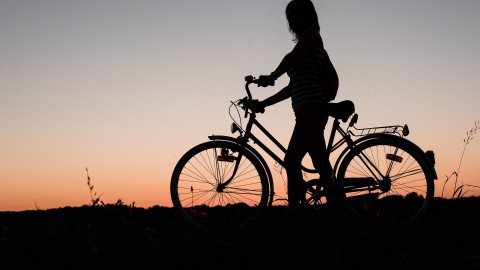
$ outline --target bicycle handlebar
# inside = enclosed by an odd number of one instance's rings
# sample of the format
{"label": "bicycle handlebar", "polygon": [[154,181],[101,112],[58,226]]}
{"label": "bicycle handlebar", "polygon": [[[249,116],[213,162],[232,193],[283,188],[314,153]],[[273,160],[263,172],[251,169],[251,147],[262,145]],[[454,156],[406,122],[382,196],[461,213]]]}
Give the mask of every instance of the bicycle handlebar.
{"label": "bicycle handlebar", "polygon": [[249,75],[245,77],[245,81],[246,81],[245,87],[248,97],[248,99],[252,100],[252,96],[251,93],[249,89],[249,85],[252,83],[255,83],[257,80],[251,75]]}
{"label": "bicycle handlebar", "polygon": [[257,79],[251,75],[249,75],[245,77],[246,84],[245,82],[245,89],[247,93],[248,98],[244,98],[239,101],[239,104],[244,104],[245,106],[244,111],[245,109],[245,113],[244,117],[246,118],[248,115],[248,111],[249,107],[255,114],[255,108],[251,108],[249,103],[251,103],[248,101],[252,101],[252,97],[251,92],[249,88],[249,85],[253,83],[257,83],[258,85],[258,79]]}

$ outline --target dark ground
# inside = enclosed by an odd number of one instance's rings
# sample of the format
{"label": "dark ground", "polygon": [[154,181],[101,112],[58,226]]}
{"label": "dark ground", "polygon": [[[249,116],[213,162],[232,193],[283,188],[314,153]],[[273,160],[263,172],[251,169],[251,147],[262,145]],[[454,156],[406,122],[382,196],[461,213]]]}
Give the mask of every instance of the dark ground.
{"label": "dark ground", "polygon": [[223,269],[429,269],[480,269],[480,197],[470,197],[452,200],[435,199],[425,217],[417,223],[410,225],[402,225],[392,222],[362,223],[326,209],[305,217],[297,231],[285,226],[285,207],[273,207],[257,225],[244,232],[221,235],[211,235],[199,232],[183,222],[173,208],[153,207],[148,209],[109,205],[102,207],[83,207],[17,212],[0,212],[0,269]]}

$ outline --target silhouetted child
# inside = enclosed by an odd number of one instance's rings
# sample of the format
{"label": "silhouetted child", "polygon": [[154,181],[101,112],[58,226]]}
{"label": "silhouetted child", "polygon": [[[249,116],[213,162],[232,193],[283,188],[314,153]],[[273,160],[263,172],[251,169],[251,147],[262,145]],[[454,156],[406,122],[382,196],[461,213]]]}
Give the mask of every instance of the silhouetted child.
{"label": "silhouetted child", "polygon": [[330,178],[332,171],[328,161],[323,165],[326,148],[324,130],[328,120],[328,114],[322,109],[322,105],[334,99],[338,89],[338,77],[326,51],[320,33],[320,28],[316,11],[313,3],[309,0],[291,0],[286,7],[286,16],[290,32],[293,34],[293,40],[296,44],[291,52],[284,56],[277,68],[269,75],[263,75],[259,77],[259,85],[265,87],[269,85],[274,85],[274,81],[286,72],[290,78],[289,84],[278,92],[259,103],[259,111],[263,111],[265,107],[275,104],[291,97],[292,106],[295,116],[295,125],[284,160],[288,179],[288,191],[289,213],[291,217],[297,208],[305,199],[305,183],[302,176],[301,163],[304,157],[308,153],[316,170],[320,172],[321,176]]}

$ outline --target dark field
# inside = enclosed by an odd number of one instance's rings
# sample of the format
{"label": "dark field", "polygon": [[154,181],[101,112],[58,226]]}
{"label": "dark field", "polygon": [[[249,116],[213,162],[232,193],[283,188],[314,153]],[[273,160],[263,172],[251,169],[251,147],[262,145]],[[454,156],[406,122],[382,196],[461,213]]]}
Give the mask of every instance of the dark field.
{"label": "dark field", "polygon": [[258,224],[244,232],[218,235],[211,235],[199,232],[184,223],[172,208],[154,207],[148,209],[109,205],[102,207],[85,207],[18,212],[0,212],[0,269],[220,269],[423,269],[480,269],[480,197],[470,197],[452,200],[435,199],[426,216],[415,224],[403,225],[390,221],[364,223],[331,209],[323,209],[302,218],[301,223],[296,230],[287,227],[285,217],[286,209],[282,207],[273,207]]}

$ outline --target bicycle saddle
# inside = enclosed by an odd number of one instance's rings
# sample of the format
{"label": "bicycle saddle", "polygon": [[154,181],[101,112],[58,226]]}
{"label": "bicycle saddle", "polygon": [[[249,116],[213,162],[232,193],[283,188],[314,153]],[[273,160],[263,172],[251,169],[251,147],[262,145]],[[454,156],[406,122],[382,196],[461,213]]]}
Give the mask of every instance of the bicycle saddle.
{"label": "bicycle saddle", "polygon": [[334,117],[332,118],[340,119],[344,122],[346,122],[351,115],[355,112],[355,106],[353,102],[349,100],[345,100],[337,103],[327,103],[325,108],[329,116]]}

